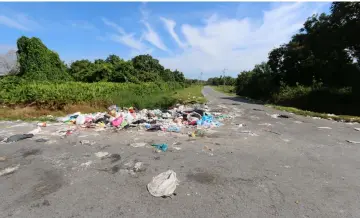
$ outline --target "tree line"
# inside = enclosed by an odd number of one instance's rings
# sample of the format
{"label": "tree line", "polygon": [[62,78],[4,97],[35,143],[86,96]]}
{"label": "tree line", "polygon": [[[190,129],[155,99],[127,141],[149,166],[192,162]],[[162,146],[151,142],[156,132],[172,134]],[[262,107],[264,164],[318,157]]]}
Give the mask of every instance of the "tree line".
{"label": "tree line", "polygon": [[[271,50],[268,55],[268,61],[255,65],[252,70],[239,72],[237,78],[225,79],[231,81],[235,81],[235,88],[238,95],[251,97],[273,103],[297,107],[303,109],[321,112],[331,112],[341,114],[348,114],[359,115],[360,105],[360,2],[335,2],[331,4],[330,14],[323,13],[319,15],[315,14],[307,19],[300,30],[292,36],[289,42]],[[222,85],[224,78],[220,77],[210,78],[207,83],[211,85]]]}
{"label": "tree line", "polygon": [[299,86],[303,86],[321,88],[330,88],[337,89],[347,87],[351,88],[353,93],[359,94],[360,70],[360,3],[354,2],[334,2],[331,6],[331,12],[328,16],[324,13],[308,18],[299,32],[292,36],[290,41],[271,51],[268,57],[268,61],[255,66],[253,70],[241,72],[238,76],[236,84],[237,93],[241,95],[246,95],[257,98],[268,98],[273,94],[279,92],[280,88],[286,86],[294,87]]}
{"label": "tree line", "polygon": [[162,66],[158,60],[149,55],[139,55],[127,61],[122,59],[116,55],[109,55],[105,60],[96,58],[93,62],[85,59],[75,61],[68,65],[64,63],[56,52],[52,51],[45,46],[39,38],[34,37],[30,38],[23,36],[17,40],[16,62],[10,62],[3,58],[0,59],[1,68],[7,70],[8,75],[18,77],[28,81],[77,81],[90,83],[95,82],[117,82],[121,83],[126,82],[136,83],[145,82],[175,82],[184,83],[186,80],[183,73],[177,70],[173,71]]}

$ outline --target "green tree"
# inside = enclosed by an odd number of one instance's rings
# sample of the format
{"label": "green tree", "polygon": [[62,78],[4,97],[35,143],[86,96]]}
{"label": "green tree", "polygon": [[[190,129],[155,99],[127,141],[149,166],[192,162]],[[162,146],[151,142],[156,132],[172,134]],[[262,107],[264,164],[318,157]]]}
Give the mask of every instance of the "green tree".
{"label": "green tree", "polygon": [[18,49],[17,54],[20,67],[20,71],[18,75],[23,77],[29,80],[60,80],[64,81],[71,80],[71,78],[67,72],[65,64],[61,61],[58,54],[50,50],[44,45],[40,39],[35,37],[29,38],[22,36],[17,41],[17,47]]}

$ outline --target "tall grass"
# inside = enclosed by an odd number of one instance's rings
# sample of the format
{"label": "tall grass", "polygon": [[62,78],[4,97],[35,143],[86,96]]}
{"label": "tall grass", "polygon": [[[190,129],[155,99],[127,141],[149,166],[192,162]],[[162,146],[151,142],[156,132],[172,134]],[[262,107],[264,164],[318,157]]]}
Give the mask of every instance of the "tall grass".
{"label": "tall grass", "polygon": [[108,104],[115,103],[124,106],[134,105],[140,107],[153,106],[151,107],[166,105],[173,103],[175,100],[171,98],[174,90],[183,88],[182,84],[176,83],[143,83],[139,84],[125,83],[111,83],[107,82],[91,83],[72,82],[54,83],[49,83],[45,82],[39,83],[30,83],[26,82],[14,83],[10,84],[1,80],[0,86],[4,87],[0,90],[0,103],[8,105],[29,105],[29,104],[40,107],[62,108],[66,105],[73,104],[91,103],[92,104]]}

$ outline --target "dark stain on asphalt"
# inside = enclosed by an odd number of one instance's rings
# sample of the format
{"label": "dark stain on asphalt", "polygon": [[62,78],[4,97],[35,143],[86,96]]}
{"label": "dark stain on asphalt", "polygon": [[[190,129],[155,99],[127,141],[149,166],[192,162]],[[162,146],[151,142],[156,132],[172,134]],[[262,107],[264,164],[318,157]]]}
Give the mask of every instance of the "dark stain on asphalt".
{"label": "dark stain on asphalt", "polygon": [[[40,199],[59,190],[65,183],[63,177],[63,175],[59,172],[55,170],[46,170],[41,172],[40,178],[40,182],[32,187],[31,191],[28,193],[20,197],[20,198],[15,202],[20,204],[32,202]],[[46,201],[44,205],[45,205],[49,204]]]}
{"label": "dark stain on asphalt", "polygon": [[120,166],[119,165],[115,165],[111,167],[111,172],[112,174],[116,173],[120,170]]}
{"label": "dark stain on asphalt", "polygon": [[114,163],[120,160],[121,158],[120,154],[112,154],[108,157],[111,159],[111,163]]}
{"label": "dark stain on asphalt", "polygon": [[203,184],[211,184],[215,183],[216,177],[216,175],[206,172],[199,172],[195,173],[188,173],[187,175],[187,179]]}
{"label": "dark stain on asphalt", "polygon": [[22,156],[25,158],[32,155],[38,155],[42,153],[43,152],[39,149],[31,149],[29,150],[28,150],[24,152],[23,152]]}
{"label": "dark stain on asphalt", "polygon": [[289,116],[287,115],[279,115],[278,118],[289,118]]}

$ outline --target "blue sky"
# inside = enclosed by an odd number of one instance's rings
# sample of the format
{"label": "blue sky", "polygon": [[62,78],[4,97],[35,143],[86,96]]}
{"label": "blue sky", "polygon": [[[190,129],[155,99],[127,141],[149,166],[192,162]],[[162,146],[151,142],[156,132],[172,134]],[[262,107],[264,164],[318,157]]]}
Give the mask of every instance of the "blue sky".
{"label": "blue sky", "polygon": [[16,39],[23,35],[30,37],[35,36],[40,38],[49,48],[58,52],[62,60],[69,62],[73,60],[105,58],[110,54],[115,54],[126,60],[136,55],[148,53],[159,60],[166,68],[182,70],[188,78],[197,78],[200,72],[204,72],[204,78],[220,75],[222,69],[226,68],[229,75],[236,76],[240,71],[250,69],[256,64],[266,60],[268,52],[273,48],[287,42],[290,38],[302,25],[307,18],[315,13],[329,12],[330,3],[312,3],[306,2],[296,3],[258,2],[248,3],[244,2],[234,3],[213,2],[209,3],[173,2],[151,2],[147,3],[135,2],[93,2],[89,3],[59,2],[46,3],[42,2],[29,2],[0,3],[0,54],[16,47]]}

